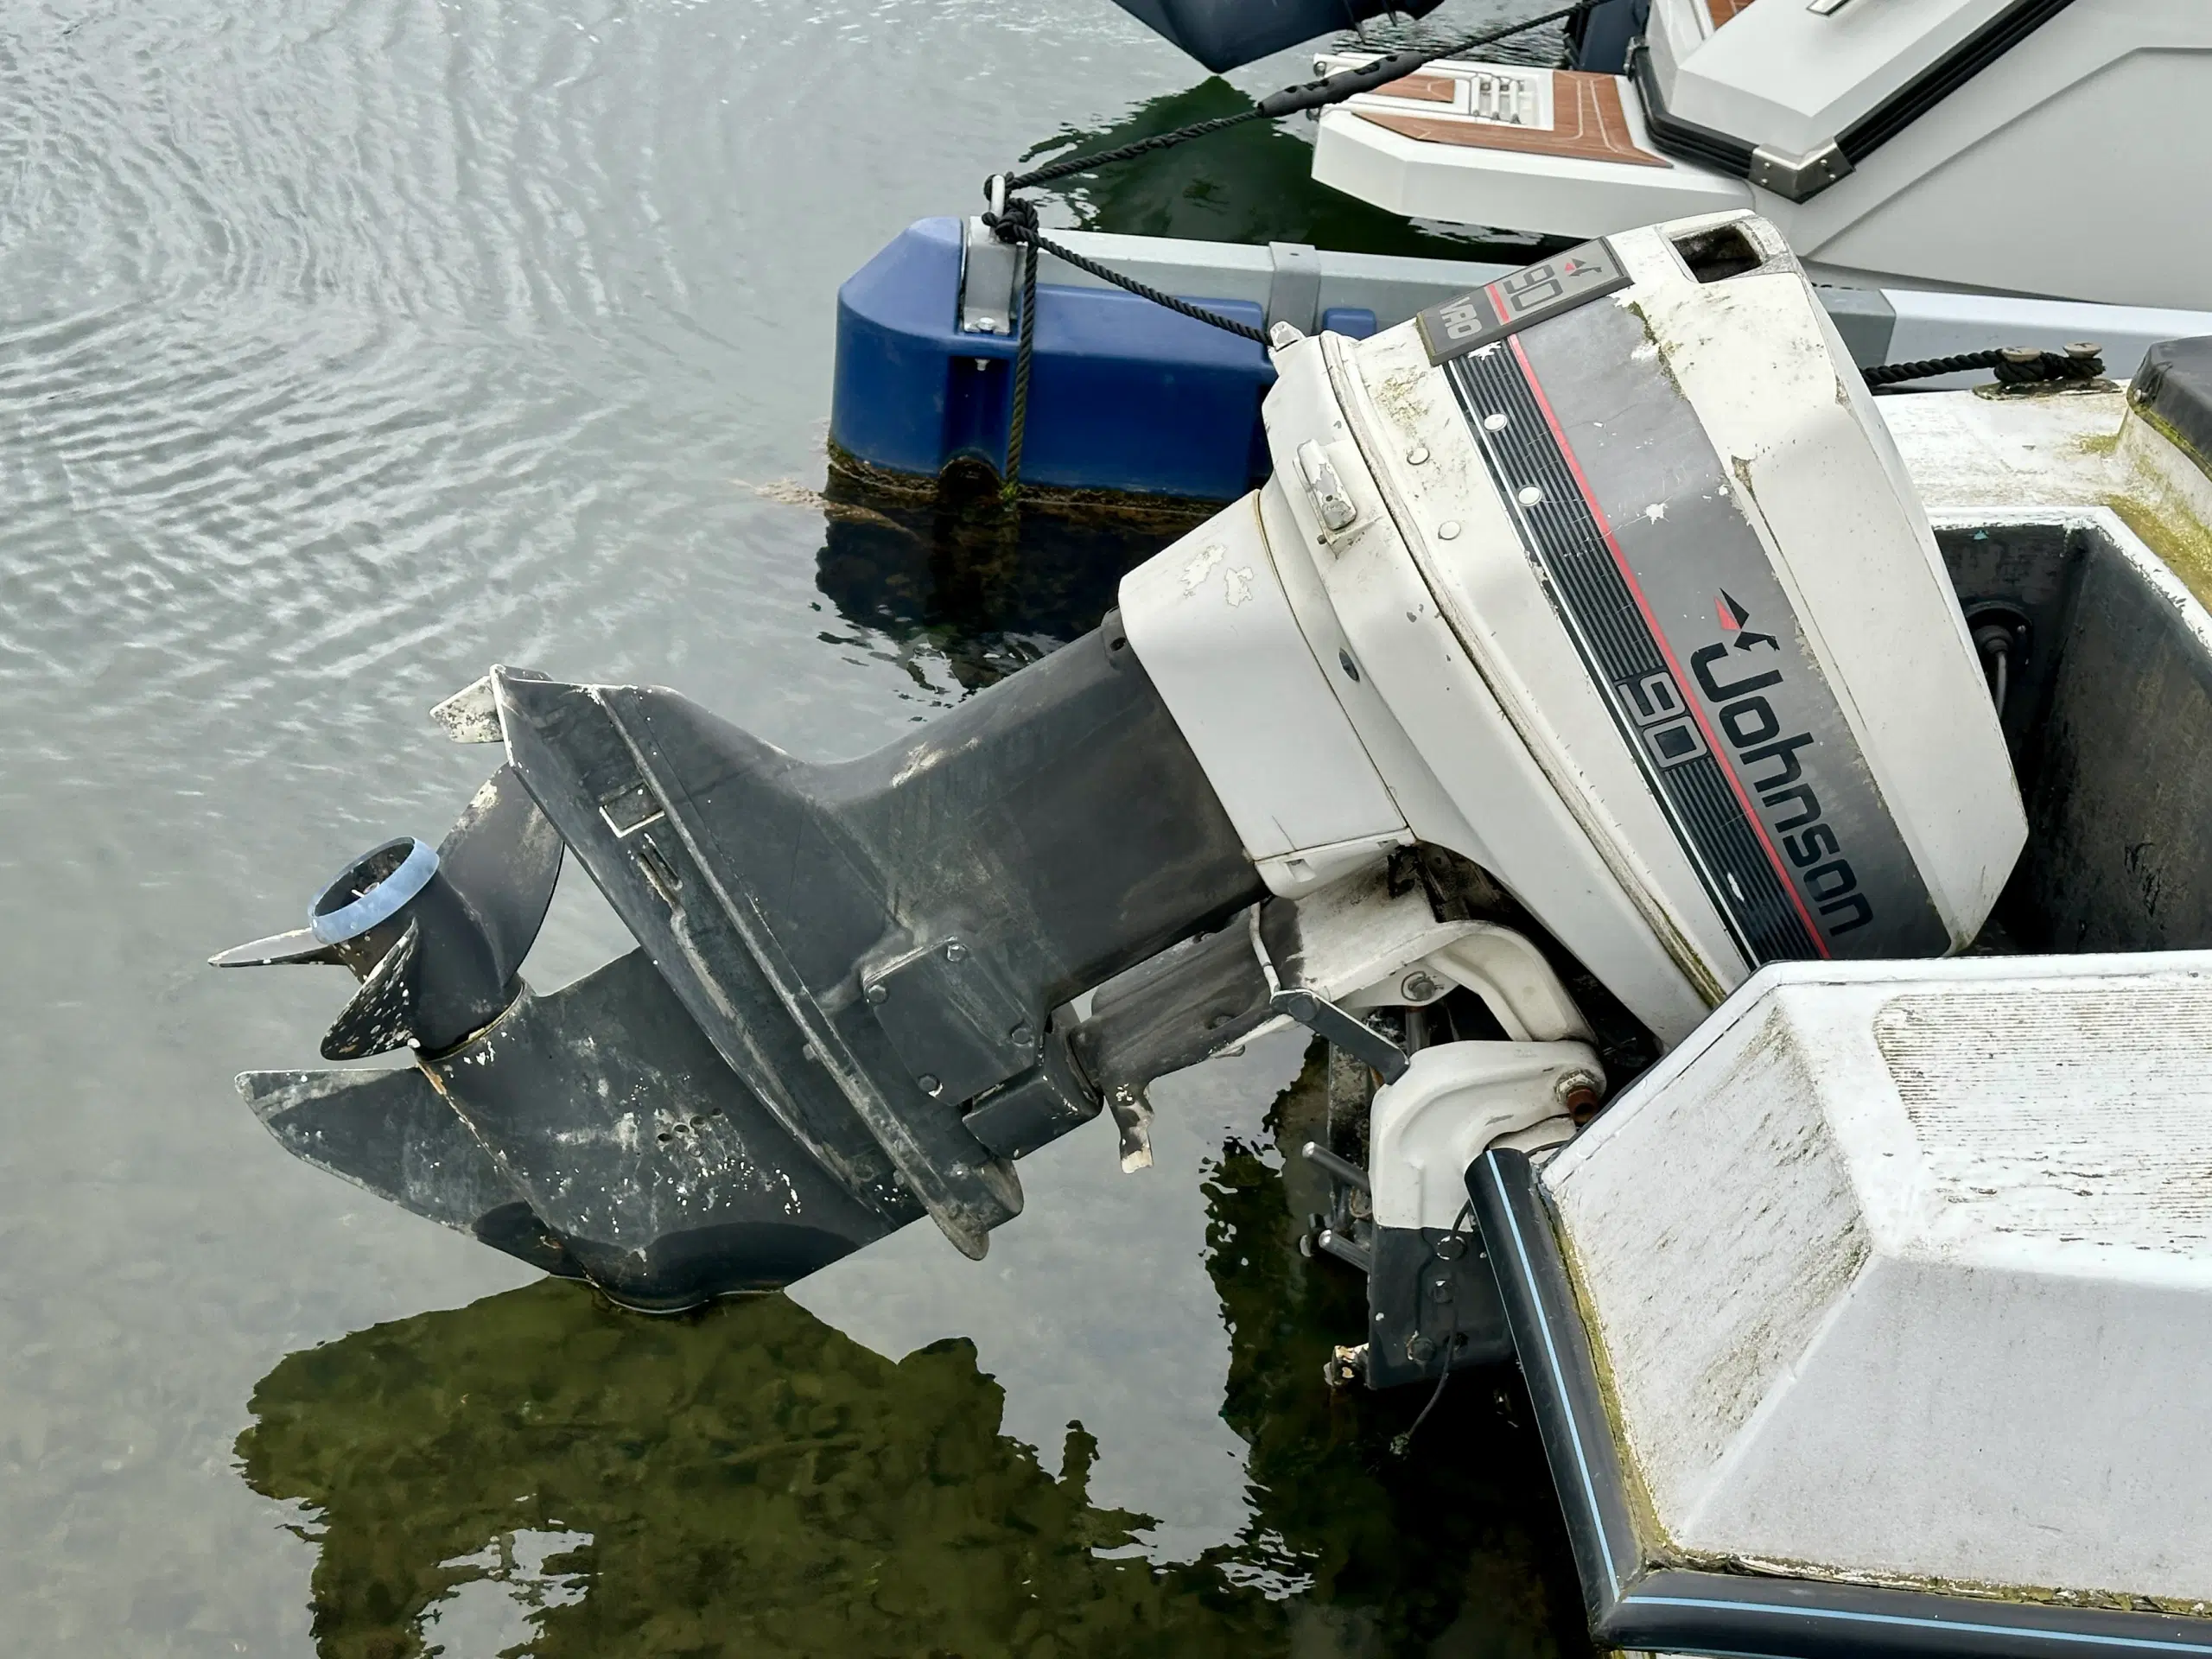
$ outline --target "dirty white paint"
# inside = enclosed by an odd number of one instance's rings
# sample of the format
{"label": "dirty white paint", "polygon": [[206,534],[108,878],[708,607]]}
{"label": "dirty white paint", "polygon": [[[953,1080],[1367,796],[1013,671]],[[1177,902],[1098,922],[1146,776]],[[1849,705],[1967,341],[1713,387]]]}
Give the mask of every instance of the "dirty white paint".
{"label": "dirty white paint", "polygon": [[[1408,326],[1353,346],[1325,335],[1275,354],[1281,378],[1266,406],[1270,442],[1281,452],[1332,417],[1348,421],[1363,464],[1336,466],[1369,527],[1363,546],[1317,554],[1314,536],[1270,537],[1285,586],[1324,666],[1311,585],[1363,672],[1361,689],[1333,686],[1420,838],[1461,851],[1497,874],[1665,1040],[1678,1040],[1745,971],[1743,960],[1541,584],[1443,373]],[[1612,249],[1631,282],[1611,302],[1642,317],[1658,356],[1743,486],[1728,495],[1762,543],[1953,939],[1977,932],[2025,836],[2007,756],[1929,524],[1890,439],[1808,285],[1770,226],[1734,219],[1769,257],[1759,273],[1718,284],[1694,280],[1669,241],[1710,225],[1656,226],[1615,238]],[[1363,718],[1359,697],[1379,696],[1390,721],[1383,737]],[[1389,734],[1408,742],[1417,759],[1402,770],[1384,744]],[[1664,499],[1632,509],[1664,523]],[[1448,795],[1448,810],[1427,811],[1422,796]]]}
{"label": "dirty white paint", "polygon": [[[2069,296],[2072,327],[2029,334],[2026,344],[2101,337],[2081,315],[2100,308],[2188,308],[2202,312],[2212,249],[2203,215],[2177,209],[2202,197],[2196,112],[2212,91],[2212,11],[2197,0],[2136,0],[2051,18],[1918,117],[1862,164],[1800,203],[1676,155],[1652,166],[1648,160],[1543,153],[1413,137],[1380,124],[1390,105],[1433,114],[1442,105],[1409,105],[1373,92],[1321,118],[1313,167],[1315,180],[1403,217],[1511,228],[1580,240],[1667,219],[1756,205],[1772,216],[1824,282],[1883,287],[1904,302],[1936,289],[1984,326],[1953,331],[1933,350],[1914,346],[1899,358],[1945,354],[2021,337],[2006,316],[2024,295]],[[1739,8],[1724,29],[1702,0],[1656,0],[1645,25],[1649,67],[1670,115],[1772,154],[1809,159],[2000,12],[2000,0],[1789,3]],[[1991,207],[2019,200],[2019,181],[2034,180],[2044,201],[2089,207],[2102,236],[2068,236],[2031,209],[2000,214]],[[1637,90],[1622,95],[1624,137],[1657,160]],[[1526,68],[1467,61],[1428,67],[1431,77],[1527,76]]]}
{"label": "dirty white paint", "polygon": [[[1314,180],[1390,212],[1464,224],[1509,226],[1533,232],[1582,238],[1654,219],[1748,205],[1751,191],[1742,181],[1681,161],[1660,168],[1519,150],[1490,149],[1411,138],[1366,119],[1348,108],[1325,111],[1319,127],[1313,169]],[[1623,102],[1632,136],[1640,138],[1641,107],[1632,96]]]}
{"label": "dirty white paint", "polygon": [[1182,569],[1182,585],[1185,594],[1195,594],[1225,556],[1226,550],[1220,542],[1211,542],[1190,556]]}
{"label": "dirty white paint", "polygon": [[1596,1052],[1583,1042],[1464,1041],[1440,1044],[1417,1052],[1403,1076],[1376,1092],[1371,1106],[1370,1154],[1374,1221],[1382,1228],[1452,1230],[1462,1223],[1468,1207],[1466,1172],[1485,1150],[1502,1138],[1546,1126],[1551,1132],[1536,1144],[1556,1144],[1573,1133],[1563,1086],[1603,1076]]}
{"label": "dirty white paint", "polygon": [[1918,492],[1931,512],[1951,509],[2089,504],[2101,500],[2119,486],[2120,475],[2110,453],[2127,413],[2124,392],[2109,391],[1995,398],[1968,391],[1885,397],[1876,401]]}
{"label": "dirty white paint", "polygon": [[2212,534],[2212,477],[2132,409],[2122,390],[1999,397],[1968,391],[1880,399],[1878,404],[1913,481],[1931,514],[2020,512],[2106,505],[2169,524],[2183,540],[2201,543]]}
{"label": "dirty white paint", "polygon": [[1765,971],[1545,1169],[1618,1414],[1613,1427],[1650,1500],[1662,1554],[1781,1565],[1834,1576],[2146,1597],[2187,1605],[2212,1590],[2212,953],[1775,967]]}
{"label": "dirty white paint", "polygon": [[[491,679],[487,674],[435,704],[429,711],[431,720],[454,742],[467,744],[499,743],[505,740]],[[485,803],[481,792],[474,805],[480,809]]]}
{"label": "dirty white paint", "polygon": [[1353,842],[1365,861],[1406,835],[1404,820],[1329,688],[1328,673],[1300,630],[1275,570],[1255,496],[1249,496],[1125,577],[1119,594],[1123,625],[1141,660],[1177,718],[1251,858],[1257,861]]}
{"label": "dirty white paint", "polygon": [[1713,284],[1692,281],[1668,240],[1690,227],[1661,226],[1618,238],[1615,251],[1638,282],[1632,290],[1664,359],[1740,486],[1734,502],[1772,553],[1775,573],[1955,944],[1977,934],[2026,838],[2010,760],[1932,529],[1891,433],[1815,296],[1771,226],[1749,216],[1734,222],[1770,259],[1759,271]]}
{"label": "dirty white paint", "polygon": [[[1997,1235],[2015,1242],[2093,1244],[2101,1252],[2212,1262],[2212,1120],[2204,1059],[2212,1053],[2212,994],[2195,978],[2124,979],[2043,988],[2024,999],[2010,985],[1897,996],[1880,1009],[1874,1031],[1922,1150],[1925,1178],[1942,1206],[1940,1239]],[[2121,1133],[2084,1113],[2077,1084],[2091,1070],[2116,1073],[2126,1124]],[[2130,1271],[2151,1271],[2152,1262],[2131,1260]]]}
{"label": "dirty white paint", "polygon": [[[1324,337],[1317,350],[1337,347],[1346,360],[1332,378],[1375,470],[1371,485],[1391,502],[1389,521],[1398,535],[1325,570],[1329,598],[1420,766],[1430,769],[1431,808],[1408,808],[1420,838],[1461,851],[1498,875],[1586,959],[1605,958],[1614,988],[1650,1027],[1672,1039],[1691,1029],[1709,1007],[1665,938],[1704,963],[1733,959],[1718,918],[1700,932],[1698,908],[1676,900],[1698,887],[1544,592],[1451,389],[1409,326],[1350,347]],[[1402,801],[1420,801],[1424,779],[1384,767]],[[1287,375],[1268,406],[1271,421],[1292,379]],[[1418,448],[1428,458],[1417,467],[1397,459]]]}

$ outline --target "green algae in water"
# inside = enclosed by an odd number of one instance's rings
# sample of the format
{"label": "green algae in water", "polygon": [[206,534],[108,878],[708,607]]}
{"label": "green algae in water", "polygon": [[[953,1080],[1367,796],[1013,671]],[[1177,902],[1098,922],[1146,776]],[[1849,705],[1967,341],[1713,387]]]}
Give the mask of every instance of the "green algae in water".
{"label": "green algae in water", "polygon": [[[1224,1418],[1248,1443],[1255,1514],[1243,1537],[1191,1562],[1156,1567],[1135,1549],[1147,1517],[1094,1505],[1086,1490],[1095,1443],[1071,1424],[1057,1478],[1001,1427],[1003,1395],[964,1339],[942,1342],[893,1363],[858,1345],[781,1295],[726,1304],[693,1319],[654,1320],[613,1311],[575,1286],[553,1281],[368,1330],[284,1359],[257,1388],[238,1450],[252,1488],[311,1511],[313,1631],[321,1659],[426,1659],[439,1649],[438,1612],[469,1581],[499,1575],[523,1538],[550,1536],[567,1547],[538,1565],[557,1590],[531,1612],[523,1651],[542,1659],[656,1659],[673,1656],[1294,1655],[1298,1659],[1427,1654],[1516,1659],[1582,1654],[1580,1600],[1541,1455],[1510,1375],[1474,1373],[1458,1380],[1405,1460],[1386,1451],[1427,1395],[1331,1395],[1319,1380],[1331,1345],[1361,1327],[1364,1295],[1354,1274],[1296,1251],[1305,1166],[1285,1172],[1278,1152],[1230,1142],[1210,1170],[1208,1257],[1233,1344]],[[1269,1128],[1294,1146],[1319,1126],[1319,1064],[1276,1104]]]}

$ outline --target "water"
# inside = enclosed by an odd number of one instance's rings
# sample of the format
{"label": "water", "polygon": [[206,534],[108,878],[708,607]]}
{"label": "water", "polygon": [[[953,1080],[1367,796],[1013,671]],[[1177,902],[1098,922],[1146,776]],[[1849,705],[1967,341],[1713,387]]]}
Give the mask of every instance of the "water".
{"label": "water", "polygon": [[[232,1094],[236,1069],[307,1064],[345,985],[329,972],[212,974],[208,951],[286,925],[344,857],[395,832],[440,836],[486,768],[485,753],[440,742],[422,711],[496,659],[574,677],[660,680],[806,755],[859,753],[1088,624],[1144,539],[1047,524],[983,560],[957,518],[820,497],[834,287],[912,217],[966,207],[981,175],[1052,136],[1173,124],[1226,96],[1101,0],[830,0],[806,12],[741,0],[28,1],[0,23],[0,1608],[12,1650],[67,1656],[990,1652],[1538,1653],[1575,1647],[1579,1611],[1541,1464],[1502,1378],[1459,1382],[1407,1461],[1385,1449],[1420,1402],[1326,1396],[1319,1362],[1361,1319],[1349,1279],[1301,1260],[1276,1138],[1296,1134],[1301,1049],[1282,1039],[1162,1087],[1159,1166],[1123,1178],[1100,1122],[1023,1165],[1029,1208],[976,1267],[918,1228],[779,1298],[667,1323],[623,1316],[289,1160]],[[1297,137],[1250,128],[1211,162],[1182,151],[1056,203],[1056,223],[1371,246],[1440,244],[1304,185]],[[625,943],[585,883],[566,883],[527,974],[558,985]],[[1236,77],[1260,88],[1298,72],[1294,58]]]}

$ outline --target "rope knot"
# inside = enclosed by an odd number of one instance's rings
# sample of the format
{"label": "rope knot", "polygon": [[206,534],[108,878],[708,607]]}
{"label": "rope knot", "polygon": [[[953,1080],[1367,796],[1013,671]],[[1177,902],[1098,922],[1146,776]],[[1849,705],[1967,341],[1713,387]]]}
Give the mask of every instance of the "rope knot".
{"label": "rope knot", "polygon": [[987,209],[980,217],[998,241],[1012,245],[1033,244],[1039,233],[1039,219],[1034,201],[1008,195],[1006,175],[995,175],[986,182]]}

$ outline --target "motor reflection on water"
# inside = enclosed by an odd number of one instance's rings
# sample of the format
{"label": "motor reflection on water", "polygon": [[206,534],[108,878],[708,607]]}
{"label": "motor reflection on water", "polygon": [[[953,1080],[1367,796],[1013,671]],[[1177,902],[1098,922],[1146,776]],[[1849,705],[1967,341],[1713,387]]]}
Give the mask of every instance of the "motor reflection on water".
{"label": "motor reflection on water", "polygon": [[1268,1654],[1317,1659],[1421,1653],[1498,1658],[1580,1653],[1579,1592],[1516,1380],[1508,1372],[1469,1372],[1403,1451],[1394,1446],[1428,1395],[1336,1394],[1320,1380],[1332,1340],[1361,1327],[1364,1290],[1354,1273],[1297,1249],[1304,1210],[1319,1200],[1282,1151],[1319,1132],[1325,1111],[1319,1049],[1269,1113],[1263,1141],[1222,1145],[1205,1177],[1206,1262],[1232,1344],[1224,1417],[1247,1445],[1253,1515],[1242,1536],[1190,1560],[1155,1565],[1141,1547],[1150,1517],[1096,1503],[1087,1489],[1097,1444],[1079,1422],[1068,1424],[1057,1471],[1002,1427],[1003,1393],[965,1338],[947,1338],[892,1362],[779,1294],[726,1302],[692,1317],[653,1319],[619,1312],[576,1285],[549,1280],[463,1307],[382,1325],[285,1359],[256,1389],[238,1457],[255,1491],[303,1506],[318,1553],[312,1581],[313,1635],[321,1659],[407,1659],[460,1651],[606,1659],[677,1654],[1052,1656]]}
{"label": "motor reflection on water", "polygon": [[1112,606],[1122,575],[1212,514],[1206,504],[1009,505],[1000,499],[997,478],[979,466],[965,468],[939,488],[894,490],[831,466],[820,500],[827,524],[816,577],[821,592],[851,629],[823,634],[823,641],[879,652],[887,647],[925,690],[942,690],[922,664],[940,663],[962,691],[976,690],[1092,628]]}

